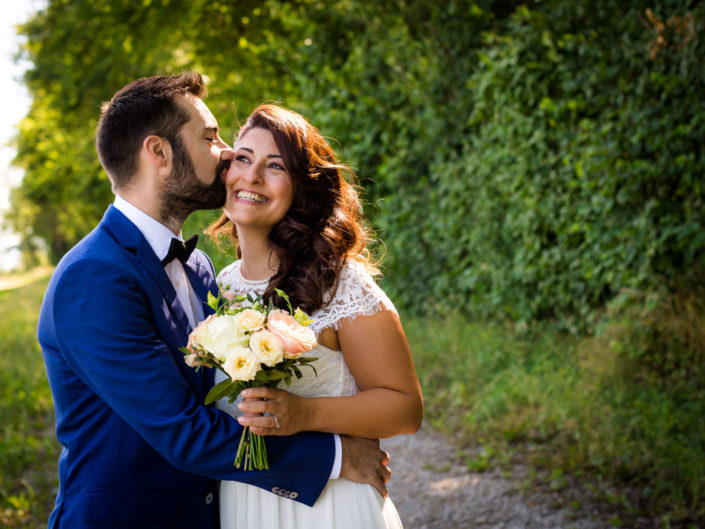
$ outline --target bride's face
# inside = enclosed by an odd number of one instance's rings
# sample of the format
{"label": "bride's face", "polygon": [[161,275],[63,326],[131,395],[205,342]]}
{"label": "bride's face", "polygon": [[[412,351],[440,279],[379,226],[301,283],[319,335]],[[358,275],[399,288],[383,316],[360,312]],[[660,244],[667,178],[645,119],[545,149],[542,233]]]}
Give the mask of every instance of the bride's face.
{"label": "bride's face", "polygon": [[225,180],[227,194],[224,211],[228,218],[238,227],[259,227],[268,233],[274,225],[284,218],[292,203],[294,191],[292,180],[274,140],[272,133],[263,128],[252,128],[234,146],[235,153]]}

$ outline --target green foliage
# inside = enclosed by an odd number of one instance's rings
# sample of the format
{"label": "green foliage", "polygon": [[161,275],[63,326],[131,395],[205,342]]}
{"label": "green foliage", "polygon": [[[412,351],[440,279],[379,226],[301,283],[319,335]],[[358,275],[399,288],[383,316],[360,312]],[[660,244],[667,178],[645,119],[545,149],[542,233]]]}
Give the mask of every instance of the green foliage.
{"label": "green foliage", "polygon": [[3,346],[0,355],[0,421],[3,425],[0,441],[0,495],[0,523],[1,527],[24,528],[33,528],[45,524],[54,501],[58,483],[57,464],[59,453],[59,446],[54,436],[52,399],[46,377],[42,355],[35,336],[39,308],[48,280],[43,280],[16,290],[0,292],[0,335],[3,339]]}
{"label": "green foliage", "polygon": [[[665,0],[656,3],[592,1],[530,3],[457,0],[441,7],[418,1],[347,1],[187,2],[173,0],[134,2],[53,1],[22,28],[29,39],[24,55],[36,65],[25,78],[35,103],[20,128],[18,162],[26,169],[26,180],[14,193],[11,220],[19,232],[47,240],[55,261],[96,223],[111,196],[93,149],[93,132],[100,104],[125,82],[140,76],[189,69],[203,70],[210,78],[209,104],[221,121],[226,139],[257,102],[275,100],[299,110],[341,146],[342,157],[357,168],[375,228],[387,244],[386,286],[400,306],[419,311],[419,294],[479,316],[505,315],[522,323],[555,318],[569,330],[593,330],[596,311],[624,288],[651,288],[660,276],[675,277],[705,246],[702,227],[705,120],[703,48],[705,9],[700,3]],[[202,231],[209,213],[193,219],[187,229]],[[213,251],[218,270],[231,260]]]}

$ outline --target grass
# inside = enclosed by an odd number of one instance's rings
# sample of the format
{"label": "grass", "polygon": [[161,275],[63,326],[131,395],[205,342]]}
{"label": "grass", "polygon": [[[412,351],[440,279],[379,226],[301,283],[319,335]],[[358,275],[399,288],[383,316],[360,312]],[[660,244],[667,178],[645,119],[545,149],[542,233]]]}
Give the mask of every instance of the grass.
{"label": "grass", "polygon": [[[614,520],[629,520],[629,516],[645,516],[660,521],[662,527],[696,527],[703,522],[705,488],[705,394],[692,385],[668,391],[659,386],[625,378],[618,351],[598,339],[568,337],[547,327],[533,332],[519,332],[510,324],[469,321],[454,314],[443,319],[403,318],[424,391],[427,421],[443,431],[463,433],[467,467],[478,471],[505,465],[519,458],[534,467],[551,490],[559,490],[577,476],[593,496],[619,508]],[[45,526],[58,487],[57,466],[59,447],[54,437],[52,404],[41,353],[35,338],[36,320],[47,281],[46,277],[14,290],[0,291],[0,335],[4,342],[0,355],[0,420],[3,426],[0,442],[0,526],[13,529]]]}
{"label": "grass", "polygon": [[39,308],[48,281],[46,278],[16,289],[0,292],[0,335],[3,345],[0,351],[0,422],[3,426],[0,443],[0,526],[8,528],[33,528],[45,526],[54,501],[58,484],[57,460],[60,449],[53,432],[53,407],[41,353],[35,334]]}
{"label": "grass", "polygon": [[479,470],[521,459],[542,470],[546,486],[558,490],[576,476],[593,491],[593,498],[617,506],[623,516],[644,516],[661,522],[663,528],[705,522],[705,394],[695,383],[685,389],[667,389],[626,378],[619,361],[619,353],[597,338],[572,338],[547,327],[533,333],[516,333],[514,326],[495,323],[475,322],[451,315],[443,321],[430,322],[409,318],[404,321],[425,395],[428,421],[442,431],[461,433],[467,447],[483,447],[465,460],[470,469]]}

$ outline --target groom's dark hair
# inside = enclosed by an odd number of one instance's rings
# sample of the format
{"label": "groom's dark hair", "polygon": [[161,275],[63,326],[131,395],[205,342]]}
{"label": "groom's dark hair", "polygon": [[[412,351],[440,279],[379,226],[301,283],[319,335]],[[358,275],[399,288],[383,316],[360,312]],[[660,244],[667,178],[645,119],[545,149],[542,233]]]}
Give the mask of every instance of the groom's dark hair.
{"label": "groom's dark hair", "polygon": [[153,135],[164,137],[173,145],[178,142],[178,132],[189,119],[189,113],[174,100],[175,96],[191,93],[198,97],[204,97],[206,92],[204,81],[200,73],[183,73],[178,75],[142,78],[132,82],[118,91],[109,102],[103,103],[99,122],[96,131],[96,146],[100,161],[111,181],[113,191],[117,191],[129,183],[137,170],[138,156],[143,141],[146,136]]}

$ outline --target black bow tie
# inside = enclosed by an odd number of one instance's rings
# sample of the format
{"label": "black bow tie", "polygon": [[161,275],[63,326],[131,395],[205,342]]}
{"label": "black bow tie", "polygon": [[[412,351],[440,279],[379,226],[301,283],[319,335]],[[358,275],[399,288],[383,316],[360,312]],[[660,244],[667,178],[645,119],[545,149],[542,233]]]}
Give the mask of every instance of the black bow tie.
{"label": "black bow tie", "polygon": [[195,235],[185,242],[173,237],[167,254],[161,262],[162,265],[165,266],[174,259],[178,259],[182,262],[186,262],[193,251],[196,247],[198,239],[198,235]]}

